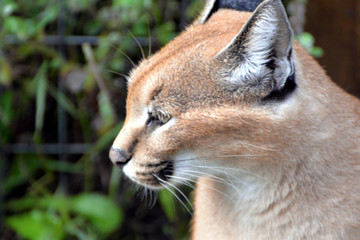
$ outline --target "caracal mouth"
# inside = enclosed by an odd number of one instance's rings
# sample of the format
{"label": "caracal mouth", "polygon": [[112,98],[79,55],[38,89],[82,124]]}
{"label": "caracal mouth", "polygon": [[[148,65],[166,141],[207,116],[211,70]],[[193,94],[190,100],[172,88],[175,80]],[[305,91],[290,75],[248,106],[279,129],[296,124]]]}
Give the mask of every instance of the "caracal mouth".
{"label": "caracal mouth", "polygon": [[153,164],[140,164],[141,170],[136,170],[130,160],[130,162],[124,166],[123,171],[127,177],[128,177],[133,181],[140,185],[156,190],[163,189],[166,184],[168,184],[168,180],[170,179],[174,172],[174,163],[171,161],[163,161],[159,163]]}

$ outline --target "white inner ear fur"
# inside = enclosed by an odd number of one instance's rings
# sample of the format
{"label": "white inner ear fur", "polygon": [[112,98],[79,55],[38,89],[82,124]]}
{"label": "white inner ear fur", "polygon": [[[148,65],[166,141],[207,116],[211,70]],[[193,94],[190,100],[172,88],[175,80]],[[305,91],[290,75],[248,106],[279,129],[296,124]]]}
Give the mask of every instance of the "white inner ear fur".
{"label": "white inner ear fur", "polygon": [[277,59],[276,63],[277,67],[274,72],[273,75],[273,77],[277,84],[275,89],[280,89],[285,85],[287,77],[288,77],[293,73],[293,69],[292,58],[290,61],[287,59],[283,58],[281,59]]}
{"label": "white inner ear fur", "polygon": [[275,11],[272,9],[267,9],[267,11],[260,15],[260,19],[255,22],[255,26],[252,27],[251,32],[248,38],[244,44],[245,49],[246,53],[243,57],[245,58],[244,65],[249,65],[248,68],[250,69],[256,67],[260,67],[267,62],[272,49],[272,46],[274,42],[274,38],[276,38],[276,30],[278,22]]}
{"label": "white inner ear fur", "polygon": [[[242,59],[231,71],[227,79],[230,83],[241,85],[244,79],[252,81],[267,80],[271,77],[275,82],[274,90],[282,88],[285,83],[287,78],[293,72],[292,59],[288,58],[289,52],[292,47],[292,33],[286,15],[280,2],[273,4],[264,6],[253,13],[253,16],[257,15],[255,21],[246,23],[240,32],[218,55],[223,55],[230,54],[226,51],[233,51],[232,45],[239,44],[238,39],[248,24],[253,24],[250,28],[245,40],[240,44],[243,44],[244,53],[238,53],[242,55]],[[273,72],[265,65],[271,60],[273,60],[276,67],[272,75],[269,75]],[[276,56],[272,59],[271,57],[273,51]],[[230,60],[225,57],[225,62]]]}

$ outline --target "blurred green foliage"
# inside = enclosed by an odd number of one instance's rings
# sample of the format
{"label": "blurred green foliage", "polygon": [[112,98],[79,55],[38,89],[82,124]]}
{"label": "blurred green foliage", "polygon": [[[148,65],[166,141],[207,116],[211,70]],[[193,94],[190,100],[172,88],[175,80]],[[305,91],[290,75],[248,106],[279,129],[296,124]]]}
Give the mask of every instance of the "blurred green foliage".
{"label": "blurred green foliage", "polygon": [[314,46],[315,40],[311,33],[305,32],[296,36],[296,38],[295,38],[306,50],[308,52],[314,57],[319,58],[323,56],[324,54],[324,53],[323,49],[317,46]]}
{"label": "blurred green foliage", "polygon": [[[161,1],[147,0],[1,0],[0,5],[0,157],[0,202],[0,239],[94,239],[188,239],[189,215],[169,192],[161,191],[159,199],[153,207],[149,208],[149,201],[143,201],[134,186],[125,182],[120,170],[113,168],[108,158],[108,149],[121,127],[125,114],[126,80],[124,76],[142,57],[137,41],[141,44],[145,55],[150,54],[173,38],[189,20],[189,16],[195,17],[202,4],[200,0],[192,1],[185,11],[179,11],[183,4],[178,0]],[[45,154],[42,150],[43,144],[58,143],[58,107],[65,109],[68,127],[60,130],[66,132],[68,143],[87,144],[87,152],[66,155],[67,161],[60,161],[61,156],[56,153]],[[62,19],[64,36],[96,36],[96,43],[73,44],[66,42],[62,52],[56,42],[59,31],[59,19]],[[9,150],[15,144],[32,145],[34,152],[25,149]],[[68,183],[61,183],[64,175]],[[144,192],[145,199],[150,197]]]}
{"label": "blurred green foliage", "polygon": [[22,237],[35,240],[62,239],[66,236],[72,235],[80,239],[101,239],[118,228],[121,224],[123,220],[123,213],[117,205],[107,197],[103,195],[92,193],[83,193],[72,197],[59,194],[50,195],[47,197],[27,197],[11,201],[7,203],[7,208],[16,211],[20,211],[29,210],[24,213],[6,217],[6,224],[15,230]]}

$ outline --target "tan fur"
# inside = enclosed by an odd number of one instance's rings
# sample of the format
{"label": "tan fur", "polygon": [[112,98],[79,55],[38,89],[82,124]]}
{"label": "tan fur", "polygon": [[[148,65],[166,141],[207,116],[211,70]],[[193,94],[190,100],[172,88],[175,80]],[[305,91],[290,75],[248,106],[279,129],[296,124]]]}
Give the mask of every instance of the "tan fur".
{"label": "tan fur", "polygon": [[[219,9],[205,24],[194,24],[155,55],[144,61],[132,72],[127,102],[127,117],[123,128],[114,142],[113,148],[122,149],[132,157],[129,163],[134,170],[133,180],[143,185],[154,188],[160,187],[153,175],[162,168],[153,164],[165,161],[174,161],[175,175],[181,170],[182,162],[177,160],[182,153],[194,155],[198,160],[189,159],[184,164],[193,160],[195,166],[210,162],[223,167],[222,171],[214,171],[210,174],[226,180],[230,175],[231,181],[221,182],[206,174],[199,178],[195,193],[195,209],[191,239],[360,239],[360,128],[360,101],[336,86],[313,58],[295,43],[293,49],[297,88],[291,97],[281,104],[261,104],[255,100],[239,98],[230,94],[217,83],[219,64],[214,58],[232,39],[240,30],[249,17],[250,13]],[[166,124],[150,132],[146,130],[144,112],[151,105],[172,116],[174,123]],[[113,151],[110,158],[116,159]]]}

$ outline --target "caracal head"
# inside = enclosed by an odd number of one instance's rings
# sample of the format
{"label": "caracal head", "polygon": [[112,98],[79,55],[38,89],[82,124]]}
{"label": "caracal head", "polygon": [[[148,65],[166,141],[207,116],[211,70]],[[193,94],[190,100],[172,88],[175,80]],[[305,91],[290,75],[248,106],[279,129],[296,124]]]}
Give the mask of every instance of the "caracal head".
{"label": "caracal head", "polygon": [[212,166],[240,166],[244,168],[256,168],[267,163],[262,152],[276,144],[277,136],[282,131],[274,119],[279,117],[275,109],[291,101],[291,93],[296,90],[292,52],[292,33],[283,7],[280,0],[266,0],[253,13],[224,10],[214,11],[210,1],[199,19],[185,31],[157,53],[144,61],[132,72],[129,81],[127,104],[127,116],[123,127],[114,142],[110,151],[110,158],[115,165],[122,166],[125,174],[135,182],[154,189],[160,188],[168,183],[174,184],[185,179],[193,179],[203,173],[209,173]]}

